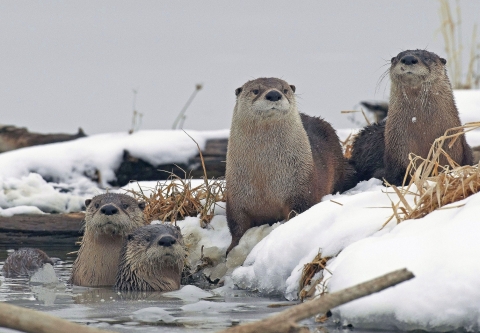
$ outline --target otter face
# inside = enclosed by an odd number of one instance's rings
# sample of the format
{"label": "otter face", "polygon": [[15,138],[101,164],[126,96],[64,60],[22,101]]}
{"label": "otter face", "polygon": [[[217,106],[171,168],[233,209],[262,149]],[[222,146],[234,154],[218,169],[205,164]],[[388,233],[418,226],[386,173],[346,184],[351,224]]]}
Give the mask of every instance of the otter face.
{"label": "otter face", "polygon": [[413,86],[417,86],[427,81],[434,81],[436,78],[445,76],[445,68],[446,60],[431,52],[424,50],[408,50],[400,53],[395,57],[391,59],[390,76],[392,81],[398,81],[407,85]]}
{"label": "otter face", "polygon": [[85,232],[92,232],[97,236],[101,234],[108,235],[116,235],[125,236],[132,231],[141,226],[146,224],[145,218],[142,211],[145,207],[145,202],[138,202],[133,198],[124,194],[112,193],[108,193],[96,196],[92,199],[88,199],[84,202],[87,208],[85,219]]}
{"label": "otter face", "polygon": [[295,105],[295,87],[280,79],[274,78],[260,78],[246,83],[241,87],[236,89],[237,103],[242,103],[242,109],[250,110],[254,115],[258,115],[262,117],[269,117],[278,114],[285,114],[291,110],[291,104]]}
{"label": "otter face", "polygon": [[185,254],[183,238],[178,227],[168,224],[158,224],[154,225],[143,226],[127,236],[125,256],[128,260],[133,270],[147,267],[156,266],[160,268],[175,267],[183,267]]}

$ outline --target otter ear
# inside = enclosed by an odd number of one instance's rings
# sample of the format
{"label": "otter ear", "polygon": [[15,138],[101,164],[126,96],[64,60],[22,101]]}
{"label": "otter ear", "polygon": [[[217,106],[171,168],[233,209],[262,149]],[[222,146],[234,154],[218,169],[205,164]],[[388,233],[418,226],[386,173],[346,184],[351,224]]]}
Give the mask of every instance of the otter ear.
{"label": "otter ear", "polygon": [[235,95],[237,96],[242,92],[243,88],[242,87],[238,87],[240,88],[235,89]]}
{"label": "otter ear", "polygon": [[391,59],[391,63],[393,63],[396,58],[397,57],[392,57]]}
{"label": "otter ear", "polygon": [[290,85],[290,87],[295,94],[296,89],[297,88],[293,85]]}
{"label": "otter ear", "polygon": [[138,207],[142,210],[146,209],[145,208],[145,202],[142,201],[138,203]]}
{"label": "otter ear", "polygon": [[129,234],[127,237],[128,242],[129,241],[133,240],[134,237],[133,234]]}
{"label": "otter ear", "polygon": [[85,201],[85,205],[87,208],[90,204],[92,200],[93,199],[86,199]]}
{"label": "otter ear", "polygon": [[440,58],[440,61],[445,65],[447,62],[447,60],[443,58]]}

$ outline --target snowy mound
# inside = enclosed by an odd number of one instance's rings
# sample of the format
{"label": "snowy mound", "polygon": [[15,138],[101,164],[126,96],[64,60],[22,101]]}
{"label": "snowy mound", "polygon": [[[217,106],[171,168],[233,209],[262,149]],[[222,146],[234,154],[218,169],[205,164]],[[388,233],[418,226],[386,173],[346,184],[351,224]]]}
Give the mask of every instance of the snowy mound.
{"label": "snowy mound", "polygon": [[[198,149],[194,141],[182,131],[140,131],[130,135],[126,133],[116,133],[96,135],[71,141],[31,147],[16,150],[0,154],[0,208],[7,209],[0,212],[3,217],[21,213],[31,214],[45,212],[55,212],[59,213],[74,212],[82,210],[84,200],[93,196],[105,192],[98,186],[107,187],[109,182],[115,180],[115,171],[122,161],[123,153],[126,149],[134,157],[142,159],[154,165],[174,163],[187,163],[189,159],[198,154]],[[228,130],[219,131],[187,131],[203,149],[208,139],[223,138],[228,137]],[[100,184],[95,183],[90,178],[94,175],[99,175]],[[27,206],[22,209],[12,210],[12,207]],[[34,210],[28,206],[38,207]]]}
{"label": "snowy mound", "polygon": [[[442,210],[435,211],[421,219],[404,221],[387,233],[366,238],[349,246],[336,258],[330,262],[326,269],[333,273],[327,286],[331,292],[336,291],[384,274],[396,269],[405,267],[416,275],[414,279],[384,291],[350,303],[335,309],[334,314],[358,327],[409,330],[419,329],[431,331],[451,331],[457,329],[463,329],[467,331],[478,331],[480,322],[480,264],[478,259],[480,255],[480,244],[478,240],[480,233],[480,216],[478,212],[480,205],[480,193],[446,207]],[[451,209],[446,208],[464,204],[464,207]]]}
{"label": "snowy mound", "polygon": [[[480,283],[478,277],[480,273],[478,258],[480,247],[478,240],[480,233],[480,193],[436,211],[421,219],[404,221],[398,225],[394,219],[381,229],[392,213],[390,198],[396,204],[399,198],[391,193],[385,194],[387,189],[381,186],[379,181],[372,179],[341,195],[328,196],[320,203],[275,229],[254,248],[242,266],[233,271],[232,278],[235,284],[241,288],[257,290],[263,293],[281,293],[288,299],[296,299],[299,291],[299,284],[304,264],[312,261],[320,251],[324,257],[331,256],[323,275],[327,290],[332,293],[401,268],[406,268],[414,273],[417,278],[387,290],[347,304],[333,310],[333,314],[343,324],[351,324],[357,328],[444,331],[463,329],[467,331],[478,331],[480,327]],[[407,196],[410,206],[413,202],[413,196]]]}

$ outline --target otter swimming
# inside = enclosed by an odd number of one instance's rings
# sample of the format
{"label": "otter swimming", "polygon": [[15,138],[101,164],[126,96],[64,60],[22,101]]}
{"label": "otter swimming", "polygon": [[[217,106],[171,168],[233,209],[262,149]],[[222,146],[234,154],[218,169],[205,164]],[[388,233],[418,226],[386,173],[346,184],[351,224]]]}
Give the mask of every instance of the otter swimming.
{"label": "otter swimming", "polygon": [[115,289],[130,291],[170,291],[179,289],[182,271],[184,266],[186,253],[184,247],[183,238],[178,227],[168,224],[156,224],[146,226],[136,229],[133,233],[129,234],[123,246],[115,285]]}
{"label": "otter swimming", "polygon": [[114,286],[115,280],[120,258],[120,254],[124,241],[128,234],[147,223],[143,213],[145,206],[145,202],[138,202],[133,198],[125,194],[111,193],[99,195],[85,201],[87,209],[85,219],[85,231],[77,257],[72,267],[72,272],[69,282],[75,285],[92,287],[103,286]]}

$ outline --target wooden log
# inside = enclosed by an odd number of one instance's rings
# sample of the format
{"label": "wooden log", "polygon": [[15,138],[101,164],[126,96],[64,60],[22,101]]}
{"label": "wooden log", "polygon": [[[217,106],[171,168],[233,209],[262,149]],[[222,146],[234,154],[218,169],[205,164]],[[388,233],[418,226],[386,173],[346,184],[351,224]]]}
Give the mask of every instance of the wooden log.
{"label": "wooden log", "polygon": [[112,331],[108,331],[77,324],[45,313],[12,305],[5,303],[0,303],[0,326],[24,332],[33,333],[63,333],[67,332],[74,333],[113,333]]}
{"label": "wooden log", "polygon": [[371,280],[343,290],[331,294],[327,294],[317,299],[300,304],[261,321],[237,326],[224,330],[218,333],[251,333],[249,332],[276,333],[309,332],[308,328],[297,326],[297,322],[315,315],[327,312],[336,307],[354,300],[383,290],[410,279],[414,277],[412,273],[405,269],[401,269]]}

